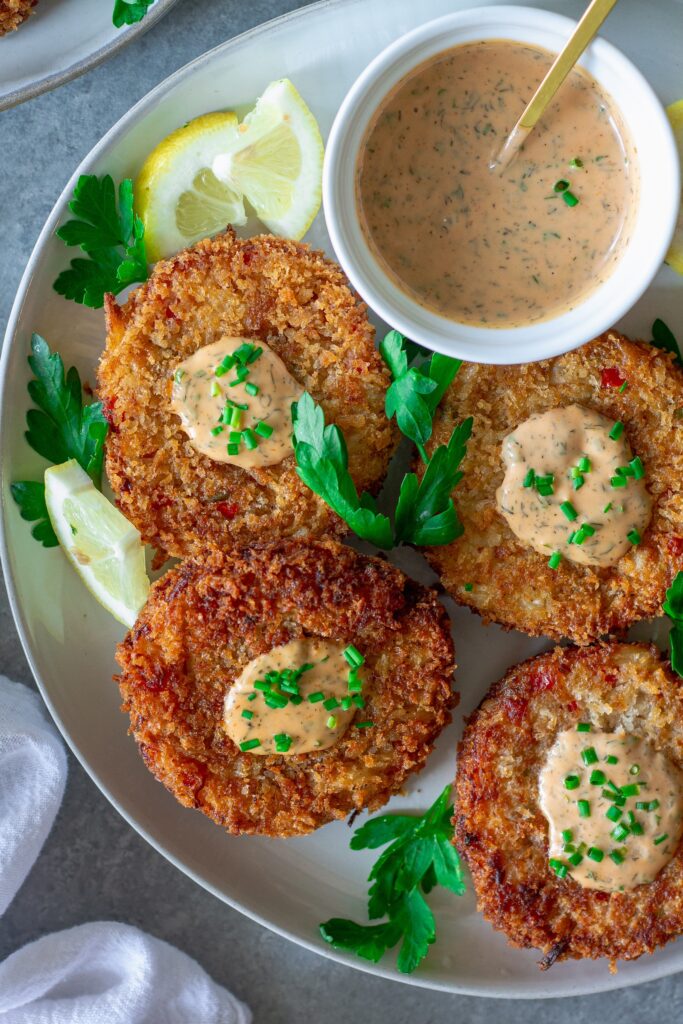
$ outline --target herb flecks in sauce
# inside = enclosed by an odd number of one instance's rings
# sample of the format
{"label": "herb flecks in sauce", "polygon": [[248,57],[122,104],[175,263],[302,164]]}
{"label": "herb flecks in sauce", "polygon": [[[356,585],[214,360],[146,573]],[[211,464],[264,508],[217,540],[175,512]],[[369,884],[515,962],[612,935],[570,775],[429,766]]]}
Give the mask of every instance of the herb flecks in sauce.
{"label": "herb flecks in sauce", "polygon": [[611,891],[629,890],[652,881],[674,855],[683,830],[683,773],[661,753],[644,740],[626,734],[579,730],[575,727],[559,733],[539,777],[540,806],[549,824],[549,863],[560,878],[568,874],[583,887]]}
{"label": "herb flecks in sauce", "polygon": [[598,412],[572,405],[532,416],[505,438],[502,447],[502,458],[506,469],[503,481],[497,492],[498,507],[513,532],[522,541],[548,557],[558,550],[564,559],[578,563],[606,567],[614,564],[640,540],[650,522],[652,503],[645,485],[645,468],[638,457],[634,458],[625,431],[615,431],[615,423]]}
{"label": "herb flecks in sauce", "polygon": [[291,405],[301,397],[303,389],[291,375],[280,357],[262,341],[237,337],[225,337],[201,348],[177,367],[173,377],[171,404],[194,448],[215,461],[229,463],[248,469],[274,465],[291,455]]}
{"label": "herb flecks in sauce", "polygon": [[[574,69],[518,157],[503,174],[491,172],[488,167],[553,60],[549,52],[509,40],[488,40],[455,47],[418,66],[394,88],[379,108],[365,138],[357,169],[357,199],[363,231],[376,257],[403,290],[426,307],[458,321],[495,327],[531,323],[568,310],[610,274],[621,256],[637,194],[637,168],[619,114],[586,71]],[[571,191],[554,191],[557,180],[571,181]]]}
{"label": "herb flecks in sauce", "polygon": [[[257,738],[260,743],[246,748],[249,753],[257,755],[293,755],[323,750],[334,745],[345,733],[359,709],[364,707],[365,699],[361,695],[364,679],[360,665],[352,665],[344,653],[345,645],[319,639],[305,638],[292,641],[255,658],[244,669],[226,695],[224,706],[224,726],[228,735],[242,750]],[[301,672],[292,691],[275,682],[271,687],[267,685],[269,673],[279,673],[292,668],[300,670],[305,665],[305,671]],[[269,691],[276,695],[276,699],[269,699]],[[366,712],[361,712],[361,721],[367,718]]]}

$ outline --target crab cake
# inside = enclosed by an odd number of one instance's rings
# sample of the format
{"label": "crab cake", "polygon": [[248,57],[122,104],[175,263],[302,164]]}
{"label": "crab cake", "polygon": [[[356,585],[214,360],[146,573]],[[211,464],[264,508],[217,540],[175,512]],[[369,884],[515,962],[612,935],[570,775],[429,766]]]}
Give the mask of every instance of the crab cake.
{"label": "crab cake", "polygon": [[468,415],[473,417],[473,429],[456,498],[465,533],[453,543],[424,551],[451,596],[491,620],[536,636],[568,637],[580,644],[626,629],[633,622],[658,615],[667,589],[683,563],[683,375],[669,354],[611,331],[579,349],[551,360],[516,366],[463,365],[437,411],[431,447],[446,442],[455,424]]}
{"label": "crab cake", "polygon": [[36,6],[38,0],[0,0],[0,37],[18,28],[33,12]]}
{"label": "crab cake", "polygon": [[118,648],[119,684],[134,735],[147,766],[184,806],[197,808],[230,832],[284,837],[304,834],[359,809],[379,809],[425,762],[456,701],[451,688],[454,657],[447,616],[433,592],[415,583],[383,560],[366,557],[331,540],[310,542],[290,541],[201,562],[185,561],[157,582],[135,626]]}
{"label": "crab cake", "polygon": [[470,867],[480,911],[514,946],[539,948],[544,954],[539,966],[547,968],[556,960],[575,958],[633,959],[664,944],[683,931],[683,849],[680,845],[683,766],[683,698],[680,682],[653,646],[612,643],[583,648],[559,649],[512,668],[469,719],[459,750],[455,843]]}
{"label": "crab cake", "polygon": [[157,264],[148,282],[134,292],[123,307],[107,296],[108,339],[99,367],[99,389],[111,427],[106,448],[106,471],[122,511],[161,554],[192,556],[291,537],[333,535],[347,532],[346,525],[298,478],[291,446],[291,403],[307,390],[346,435],[350,471],[359,490],[378,491],[398,437],[383,412],[390,376],[374,346],[365,308],[350,290],[340,267],[306,246],[268,235],[241,240],[229,231]]}

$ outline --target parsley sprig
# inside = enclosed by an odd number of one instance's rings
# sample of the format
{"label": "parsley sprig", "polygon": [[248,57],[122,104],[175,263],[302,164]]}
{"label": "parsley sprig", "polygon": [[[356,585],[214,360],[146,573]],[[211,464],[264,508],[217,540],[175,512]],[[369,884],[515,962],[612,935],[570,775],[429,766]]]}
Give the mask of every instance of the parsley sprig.
{"label": "parsley sprig", "polygon": [[390,843],[373,866],[368,879],[372,884],[368,894],[368,917],[372,920],[387,918],[384,922],[362,925],[348,919],[332,918],[319,926],[323,939],[335,948],[347,950],[373,962],[378,962],[387,950],[402,942],[396,965],[402,973],[414,972],[437,937],[434,916],[424,897],[438,884],[461,896],[466,890],[459,857],[452,843],[453,831],[451,821],[454,807],[449,803],[451,786],[447,786],[430,809],[423,816],[401,815],[384,815],[372,819],[356,830],[350,845],[353,850],[374,849]]}
{"label": "parsley sprig", "polygon": [[154,2],[154,0],[115,0],[112,19],[114,25],[118,28],[141,21],[143,19]]}
{"label": "parsley sprig", "polygon": [[379,512],[374,498],[365,492],[359,496],[348,470],[347,448],[341,430],[335,425],[326,425],[323,411],[307,392],[293,407],[293,443],[299,477],[337,513],[358,536],[385,550],[402,543],[426,546],[444,545],[460,536],[463,528],[450,495],[463,476],[460,467],[472,429],[472,419],[468,418],[455,428],[448,443],[437,447],[428,459],[424,446],[431,436],[433,415],[444,393],[460,368],[461,361],[435,354],[420,368],[410,367],[410,361],[422,350],[392,330],[381,343],[380,350],[394,378],[386,397],[386,416],[395,416],[402,432],[416,443],[427,468],[420,481],[415,473],[407,473],[402,480],[393,523],[389,517]]}
{"label": "parsley sprig", "polygon": [[673,333],[670,329],[661,319],[657,318],[652,325],[652,344],[656,347],[662,350],[673,354],[678,365],[683,365],[683,360],[678,343]]}
{"label": "parsley sprig", "polygon": [[[77,370],[73,366],[65,373],[63,362],[59,354],[50,352],[47,341],[35,333],[31,342],[31,355],[27,358],[34,377],[28,384],[29,395],[37,407],[28,410],[26,420],[28,429],[25,433],[26,440],[35,451],[53,464],[57,464],[75,458],[98,487],[101,481],[105,439],[108,431],[108,424],[103,414],[101,401],[83,405],[81,381]],[[45,503],[44,486],[42,482],[21,481],[11,484],[11,493],[20,510],[21,517],[37,524],[32,531],[32,536],[46,547],[55,546],[58,542],[50,524]]]}
{"label": "parsley sprig", "polygon": [[665,601],[663,605],[663,610],[670,620],[672,624],[669,636],[669,647],[671,667],[679,676],[683,677],[683,572],[679,571],[676,576],[671,586],[666,592]]}
{"label": "parsley sprig", "polygon": [[132,283],[145,281],[148,275],[143,222],[134,212],[132,179],[123,179],[118,188],[118,204],[113,180],[108,174],[99,179],[94,175],[81,175],[68,206],[77,218],[62,225],[55,233],[69,246],[77,246],[88,255],[89,259],[77,258],[72,260],[69,269],[59,274],[53,286],[58,293],[81,304],[94,308],[102,308],[105,293],[117,294]]}

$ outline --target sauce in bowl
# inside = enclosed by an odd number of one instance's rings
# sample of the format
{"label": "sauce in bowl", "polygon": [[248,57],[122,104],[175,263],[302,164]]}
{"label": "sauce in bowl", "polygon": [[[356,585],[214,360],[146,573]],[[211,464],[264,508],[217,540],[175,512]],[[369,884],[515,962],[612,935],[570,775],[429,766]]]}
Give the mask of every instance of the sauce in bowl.
{"label": "sauce in bowl", "polygon": [[432,57],[403,78],[386,97],[368,127],[356,167],[356,196],[362,229],[372,253],[397,286],[421,305],[452,320],[479,326],[512,327],[544,320],[573,308],[611,273],[625,249],[636,204],[639,178],[633,148],[618,110],[586,71],[574,68],[512,165],[501,173],[489,167],[554,58],[552,54],[534,46],[503,39],[467,43]]}

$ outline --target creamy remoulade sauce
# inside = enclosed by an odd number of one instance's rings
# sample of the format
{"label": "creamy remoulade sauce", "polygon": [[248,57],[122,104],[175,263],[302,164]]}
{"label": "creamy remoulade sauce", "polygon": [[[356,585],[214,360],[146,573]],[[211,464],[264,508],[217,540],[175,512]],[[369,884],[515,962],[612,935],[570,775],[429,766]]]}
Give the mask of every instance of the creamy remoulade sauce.
{"label": "creamy remoulade sauce", "polygon": [[[652,504],[643,476],[637,477],[645,468],[641,462],[635,470],[632,465],[634,458],[624,429],[598,412],[575,404],[531,416],[504,439],[501,451],[506,473],[497,494],[498,507],[515,535],[522,541],[542,553],[549,554],[559,551],[562,557],[574,562],[604,567],[612,565],[640,539],[650,520]],[[539,493],[538,476],[552,478],[552,494]],[[617,480],[626,482],[621,486],[614,486]]]}
{"label": "creamy remoulade sauce", "polygon": [[[549,823],[549,857],[554,866],[560,861],[574,880],[585,887],[609,891],[626,890],[651,882],[674,855],[683,831],[683,772],[644,740],[626,734],[593,731],[581,732],[575,727],[559,733],[539,776],[540,807]],[[620,800],[614,801],[615,790],[626,789]]]}
{"label": "creamy remoulade sauce", "polygon": [[[248,752],[258,755],[292,755],[323,750],[333,745],[344,735],[358,709],[354,703],[347,711],[341,707],[341,700],[349,696],[348,682],[349,666],[343,656],[344,645],[316,638],[305,638],[292,641],[255,658],[246,666],[226,696],[224,704],[224,726],[227,733],[237,745],[257,739],[260,743]],[[266,673],[291,668],[297,669],[308,664],[313,666],[299,678],[299,693],[303,700],[299,703],[288,702],[284,708],[274,708],[267,706],[263,693],[253,687],[256,681],[265,678]],[[276,736],[286,736],[291,741],[286,751],[276,749]],[[340,705],[333,708],[325,707],[325,701],[335,697]],[[309,695],[324,694],[324,700],[308,701]]]}
{"label": "creamy remoulade sauce", "polygon": [[[291,436],[292,430],[291,405],[301,397],[303,389],[292,376],[279,356],[262,341],[248,338],[226,336],[199,349],[177,367],[174,374],[171,401],[173,410],[179,417],[194,449],[216,461],[234,464],[243,468],[257,468],[276,464],[292,454]],[[231,356],[243,345],[250,345],[261,352],[255,360],[245,365],[249,373],[242,382],[235,383],[240,362],[224,372],[215,373],[227,356]],[[233,437],[246,429],[252,430],[256,445],[252,448]],[[239,406],[239,424],[231,427],[226,421],[225,411]],[[272,431],[267,437],[261,436],[256,428],[261,423],[266,425],[261,430]],[[233,454],[228,449],[231,439],[239,446]],[[256,387],[257,394],[248,393]]]}
{"label": "creamy remoulade sauce", "polygon": [[[554,58],[547,50],[504,39],[468,43],[439,54],[415,68],[383,100],[366,133],[356,168],[356,194],[362,230],[376,258],[403,291],[431,310],[461,322],[498,327],[527,324],[569,309],[610,274],[621,256],[630,228],[638,187],[637,162],[619,112],[587,72],[574,69],[517,157],[502,174],[489,167]],[[555,186],[564,181],[579,202],[570,207]]]}

